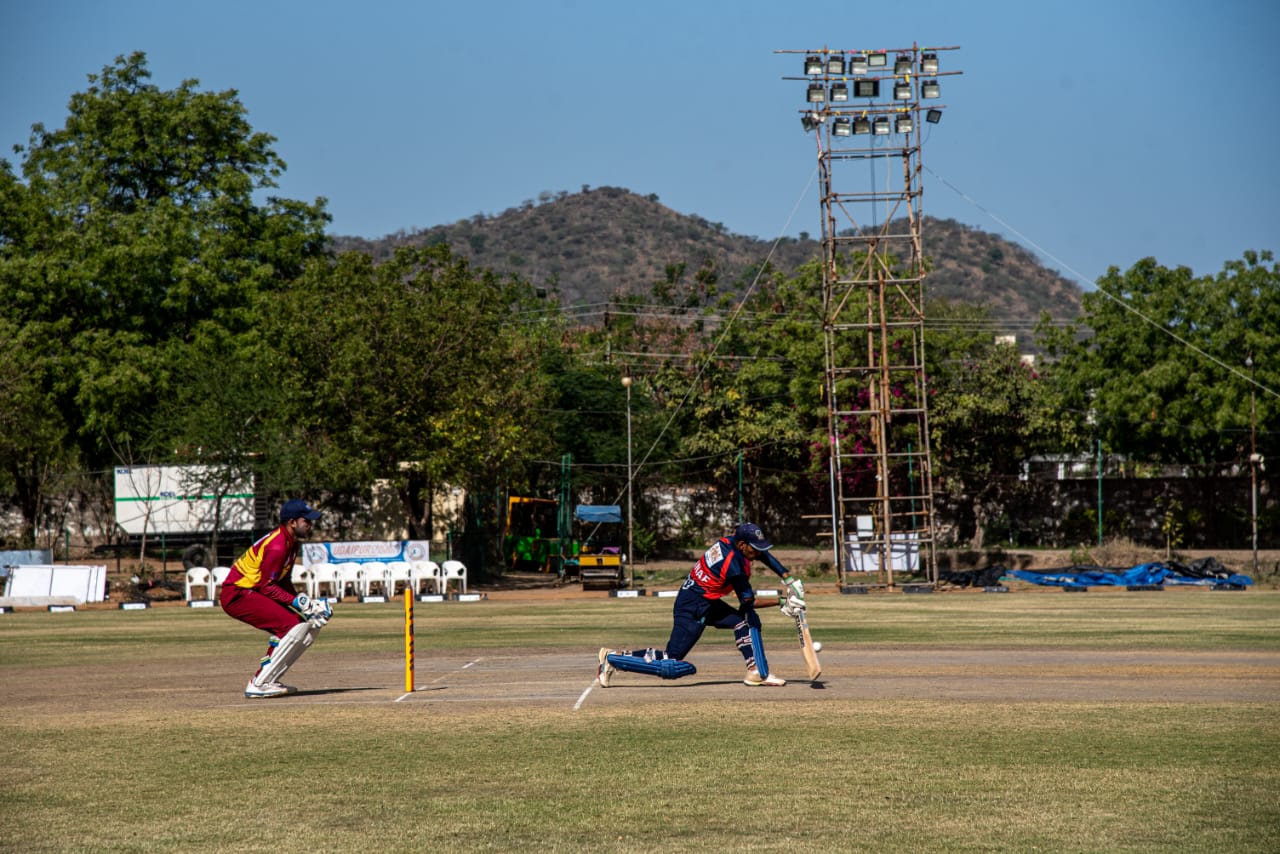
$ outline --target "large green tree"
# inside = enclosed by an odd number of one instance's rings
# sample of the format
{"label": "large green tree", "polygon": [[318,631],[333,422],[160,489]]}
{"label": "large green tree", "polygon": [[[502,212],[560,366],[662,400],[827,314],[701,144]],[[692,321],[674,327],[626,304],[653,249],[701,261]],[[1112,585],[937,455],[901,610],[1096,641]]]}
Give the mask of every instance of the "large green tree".
{"label": "large green tree", "polygon": [[1280,379],[1280,270],[1269,252],[1247,252],[1242,260],[1228,262],[1219,275],[1195,277],[1187,267],[1167,268],[1147,257],[1123,273],[1113,267],[1098,281],[1098,289],[1084,295],[1081,329],[1065,328],[1045,335],[1055,361],[1050,372],[1069,407],[1088,414],[1106,450],[1135,460],[1213,466],[1247,458],[1250,417],[1250,379],[1256,376],[1259,432],[1265,447],[1274,448],[1273,425],[1277,411],[1274,391]]}
{"label": "large green tree", "polygon": [[282,401],[265,436],[277,438],[268,456],[294,462],[299,483],[331,492],[357,494],[379,479],[393,484],[406,509],[412,537],[430,535],[432,496],[446,486],[460,486],[480,495],[490,495],[514,462],[548,452],[548,442],[535,415],[544,407],[545,379],[535,368],[553,336],[544,333],[545,309],[527,284],[475,269],[442,246],[398,250],[392,260],[376,265],[365,253],[345,253],[332,262],[312,262],[298,284],[274,302],[263,331],[277,345],[270,370]]}
{"label": "large green tree", "polygon": [[[19,496],[40,493],[36,471],[50,458],[96,468],[153,457],[157,437],[173,438],[156,420],[157,406],[172,397],[175,366],[190,360],[184,350],[207,336],[247,336],[256,325],[257,294],[278,288],[299,274],[306,259],[324,252],[324,201],[309,204],[257,194],[272,187],[285,165],[271,147],[275,139],[251,128],[235,91],[201,92],[193,79],[167,91],[150,83],[145,55],[136,52],[89,76],[90,87],[71,96],[66,123],[57,130],[34,124],[27,146],[14,149],[22,158],[19,178],[7,160],[0,165],[0,316],[32,344],[17,353],[26,391],[9,402],[23,409],[8,416],[27,426],[22,440],[0,445],[1,462]],[[60,436],[67,440],[59,455],[48,456],[50,441]],[[27,515],[25,538],[30,539],[38,520]],[[24,516],[41,502],[23,499]]]}
{"label": "large green tree", "polygon": [[972,526],[971,547],[983,548],[991,522],[1004,513],[1007,503],[1015,498],[1022,465],[1034,455],[1057,453],[1078,444],[1079,420],[1061,407],[1054,388],[1013,344],[998,341],[992,330],[989,311],[981,306],[933,302],[926,330],[931,446],[935,474],[934,487],[967,508],[962,531]]}

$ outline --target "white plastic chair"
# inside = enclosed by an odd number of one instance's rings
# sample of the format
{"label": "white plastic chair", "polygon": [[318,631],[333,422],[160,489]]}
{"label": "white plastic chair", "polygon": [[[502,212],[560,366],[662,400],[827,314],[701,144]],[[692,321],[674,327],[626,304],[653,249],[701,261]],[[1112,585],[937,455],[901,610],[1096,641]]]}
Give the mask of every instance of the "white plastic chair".
{"label": "white plastic chair", "polygon": [[187,601],[193,601],[192,590],[196,587],[202,587],[205,595],[201,598],[212,600],[214,596],[213,592],[214,586],[212,573],[207,567],[192,567],[186,571],[185,588],[185,597]]}
{"label": "white plastic chair", "polygon": [[325,562],[312,564],[308,568],[311,574],[308,595],[314,598],[323,598],[340,599],[343,591],[337,565]]}
{"label": "white plastic chair", "polygon": [[362,565],[357,563],[338,563],[337,568],[337,578],[340,598],[346,596],[348,585],[352,588],[354,593],[359,599],[368,595],[368,581],[366,573]]}
{"label": "white plastic chair", "polygon": [[467,571],[465,566],[460,561],[452,560],[447,560],[442,565],[443,578],[442,579],[442,591],[447,593],[449,581],[454,581],[458,582],[460,586],[459,593],[466,593],[467,581]]}
{"label": "white plastic chair", "polygon": [[295,589],[312,597],[312,573],[310,569],[302,564],[295,564],[291,570],[290,579]]}
{"label": "white plastic chair", "polygon": [[431,560],[415,561],[410,563],[410,582],[416,595],[426,592],[436,594],[442,593],[443,583],[443,572],[440,566]]}
{"label": "white plastic chair", "polygon": [[231,568],[227,566],[218,566],[211,569],[213,588],[211,591],[211,598],[217,599],[220,588],[224,585],[229,575]]}
{"label": "white plastic chair", "polygon": [[386,562],[376,561],[363,562],[361,566],[364,571],[366,595],[372,595],[375,585],[381,593],[389,598],[387,573],[388,569]]}
{"label": "white plastic chair", "polygon": [[405,591],[413,591],[412,567],[409,561],[391,561],[386,563],[385,577],[388,598],[396,595],[397,585],[402,585]]}

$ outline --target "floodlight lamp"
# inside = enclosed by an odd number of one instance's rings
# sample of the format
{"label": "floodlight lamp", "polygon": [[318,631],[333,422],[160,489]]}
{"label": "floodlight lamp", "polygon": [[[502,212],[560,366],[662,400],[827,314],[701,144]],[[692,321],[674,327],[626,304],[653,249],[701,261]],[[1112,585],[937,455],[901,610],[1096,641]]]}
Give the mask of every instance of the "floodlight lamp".
{"label": "floodlight lamp", "polygon": [[910,74],[912,67],[912,62],[910,56],[905,54],[900,54],[895,58],[894,75],[901,76]]}
{"label": "floodlight lamp", "polygon": [[937,53],[922,53],[920,64],[920,69],[922,74],[937,74],[939,67]]}
{"label": "floodlight lamp", "polygon": [[826,101],[826,94],[825,87],[820,84],[809,84],[807,95],[807,101],[810,103],[821,103]]}
{"label": "floodlight lamp", "polygon": [[823,73],[824,65],[821,55],[808,55],[805,60],[804,71],[805,75],[820,75]]}
{"label": "floodlight lamp", "polygon": [[819,117],[814,113],[808,112],[801,115],[802,127],[805,132],[811,132],[820,125]]}
{"label": "floodlight lamp", "polygon": [[940,120],[942,116],[942,111],[935,108],[930,108],[926,114],[926,120],[928,123],[937,124]]}
{"label": "floodlight lamp", "polygon": [[865,55],[860,54],[849,57],[848,70],[850,74],[857,75],[866,74],[868,69],[868,61]]}
{"label": "floodlight lamp", "polygon": [[854,81],[854,96],[864,98],[875,98],[879,96],[879,80],[873,79],[860,79]]}
{"label": "floodlight lamp", "polygon": [[835,119],[833,126],[833,135],[838,136],[846,137],[852,135],[852,123],[850,119],[845,117]]}
{"label": "floodlight lamp", "polygon": [[909,113],[896,116],[894,131],[899,134],[911,134],[914,128],[912,117]]}
{"label": "floodlight lamp", "polygon": [[868,65],[872,68],[882,68],[887,67],[887,53],[881,51],[868,54]]}
{"label": "floodlight lamp", "polygon": [[826,70],[827,74],[839,76],[845,74],[845,63],[842,55],[837,54],[827,57]]}
{"label": "floodlight lamp", "polygon": [[853,127],[854,135],[862,135],[871,133],[871,125],[869,119],[865,116],[854,118]]}
{"label": "floodlight lamp", "polygon": [[849,100],[849,89],[846,83],[841,82],[832,84],[830,91],[830,97],[833,102],[845,102]]}
{"label": "floodlight lamp", "polygon": [[911,90],[911,84],[905,81],[901,81],[895,84],[893,93],[895,100],[910,100],[912,95]]}
{"label": "floodlight lamp", "polygon": [[921,93],[923,98],[930,99],[935,99],[940,97],[940,87],[939,82],[935,79],[922,81],[921,86]]}
{"label": "floodlight lamp", "polygon": [[887,116],[880,116],[875,118],[873,125],[873,135],[888,135],[890,131],[890,124]]}

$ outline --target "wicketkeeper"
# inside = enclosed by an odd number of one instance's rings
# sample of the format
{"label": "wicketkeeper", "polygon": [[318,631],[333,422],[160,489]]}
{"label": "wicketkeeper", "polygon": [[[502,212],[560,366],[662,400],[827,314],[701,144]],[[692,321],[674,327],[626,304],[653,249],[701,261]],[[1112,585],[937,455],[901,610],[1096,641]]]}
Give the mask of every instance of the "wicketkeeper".
{"label": "wicketkeeper", "polygon": [[[790,576],[788,569],[769,552],[772,546],[757,524],[745,523],[738,526],[732,536],[720,538],[707,549],[690,572],[675,600],[673,611],[673,629],[664,650],[650,649],[627,651],[601,648],[598,655],[597,680],[602,687],[609,687],[612,676],[618,670],[675,679],[696,673],[694,665],[684,660],[708,626],[733,630],[737,646],[746,663],[745,684],[751,686],[783,686],[786,680],[769,671],[760,633],[761,623],[755,608],[755,594],[750,583],[751,561],[758,559],[781,578],[787,589],[783,610],[789,616],[806,607],[802,580]],[[732,591],[740,605],[734,609],[723,598]]]}
{"label": "wicketkeeper", "polygon": [[290,575],[299,553],[299,541],[308,539],[321,513],[299,498],[283,503],[280,513],[280,525],[256,542],[234,562],[221,591],[221,605],[226,614],[270,634],[267,653],[244,692],[246,698],[269,698],[293,693],[297,690],[278,681],[314,641],[316,635],[333,615],[327,600],[313,600],[295,590]]}

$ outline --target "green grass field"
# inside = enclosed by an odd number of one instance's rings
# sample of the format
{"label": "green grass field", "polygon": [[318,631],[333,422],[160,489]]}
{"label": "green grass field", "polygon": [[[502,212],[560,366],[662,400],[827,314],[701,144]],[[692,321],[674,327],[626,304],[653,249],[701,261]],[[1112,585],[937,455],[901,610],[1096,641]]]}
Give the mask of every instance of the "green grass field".
{"label": "green grass field", "polygon": [[[139,612],[18,613],[0,616],[0,744],[0,849],[16,851],[840,851],[1278,851],[1280,836],[1280,592],[1221,593],[1195,590],[1147,594],[1118,592],[841,596],[812,596],[811,625],[823,644],[825,691],[795,682],[782,689],[747,689],[727,632],[709,633],[693,654],[699,676],[673,683],[628,676],[623,686],[586,692],[598,645],[661,644],[669,627],[670,600],[583,599],[418,605],[416,627],[418,693],[403,697],[403,612],[397,604],[341,606],[288,681],[334,689],[270,701],[246,701],[238,694],[263,644],[259,635],[217,612],[171,607]],[[772,660],[798,674],[786,627],[774,614],[765,623]],[[501,657],[537,687],[506,685],[482,664]],[[1056,698],[1018,689],[1031,661]]]}

